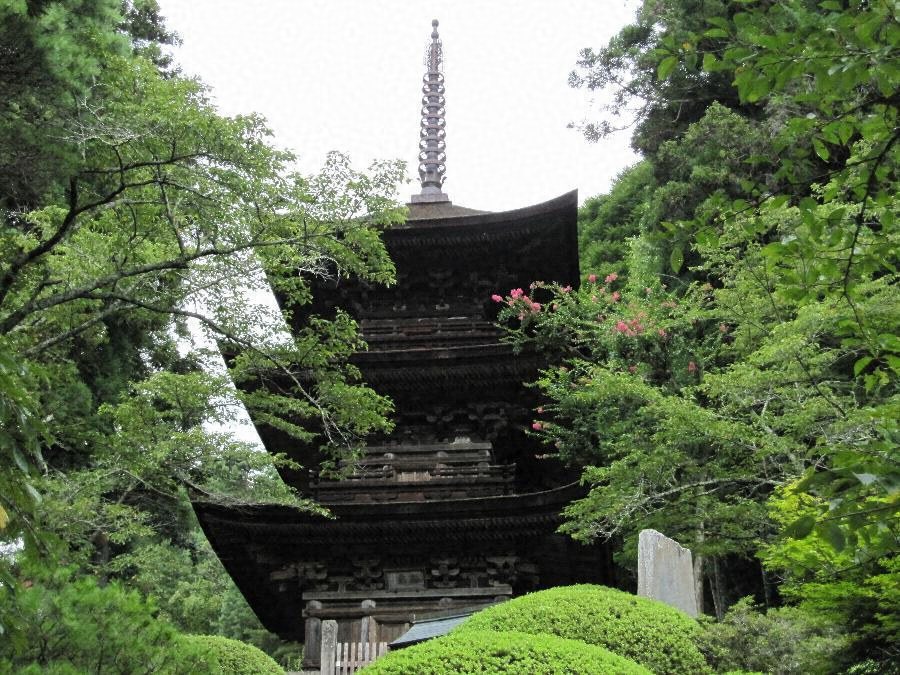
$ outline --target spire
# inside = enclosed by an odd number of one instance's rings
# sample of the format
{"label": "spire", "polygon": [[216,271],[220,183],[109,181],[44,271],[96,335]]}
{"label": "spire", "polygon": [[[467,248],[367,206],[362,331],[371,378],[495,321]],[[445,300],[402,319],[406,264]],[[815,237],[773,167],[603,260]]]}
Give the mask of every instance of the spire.
{"label": "spire", "polygon": [[421,185],[421,193],[412,197],[412,202],[447,202],[450,198],[441,191],[445,176],[445,108],[442,46],[437,29],[439,22],[435,19],[432,23],[431,41],[426,48],[425,63],[427,71],[423,79],[422,115],[419,148],[419,174]]}

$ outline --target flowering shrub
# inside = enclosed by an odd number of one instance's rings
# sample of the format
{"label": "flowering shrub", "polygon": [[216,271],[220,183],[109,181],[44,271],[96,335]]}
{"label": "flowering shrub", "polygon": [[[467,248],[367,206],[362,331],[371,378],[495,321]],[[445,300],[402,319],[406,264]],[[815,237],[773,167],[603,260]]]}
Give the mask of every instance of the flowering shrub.
{"label": "flowering shrub", "polygon": [[[751,553],[754,532],[762,532],[768,524],[759,481],[761,455],[780,452],[775,438],[759,453],[734,451],[748,441],[745,425],[724,420],[709,400],[721,394],[719,369],[732,361],[734,337],[716,308],[712,288],[699,285],[677,294],[658,284],[632,283],[622,274],[614,272],[601,278],[589,273],[578,290],[539,281],[530,285],[530,297],[520,288],[498,297],[502,306],[498,319],[507,330],[506,338],[518,350],[530,344],[545,352],[554,365],[544,370],[536,384],[546,398],[529,429],[547,444],[550,456],[583,468],[583,477],[593,488],[587,498],[569,505],[564,530],[582,541],[624,535],[626,545],[618,557],[629,561],[635,552],[637,531],[645,527],[660,529],[700,554],[728,552]],[[712,545],[702,532],[715,521],[718,537]],[[540,298],[539,311],[533,310],[534,297]]]}

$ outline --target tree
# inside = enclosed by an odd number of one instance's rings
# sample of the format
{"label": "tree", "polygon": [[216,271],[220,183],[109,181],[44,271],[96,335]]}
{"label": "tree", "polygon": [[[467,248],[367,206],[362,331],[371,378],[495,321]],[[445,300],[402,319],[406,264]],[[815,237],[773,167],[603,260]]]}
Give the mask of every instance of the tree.
{"label": "tree", "polygon": [[[399,162],[378,162],[365,173],[354,170],[345,156],[332,153],[319,175],[308,177],[291,172],[292,154],[274,149],[264,121],[256,115],[221,117],[201,82],[180,76],[162,50],[174,38],[163,26],[154,1],[87,3],[60,1],[4,4],[0,10],[0,76],[7,94],[0,104],[0,339],[0,539],[14,548],[22,538],[25,552],[0,560],[0,592],[9,597],[22,589],[23,565],[36,555],[51,565],[60,559],[104,581],[120,578],[165,601],[167,613],[185,630],[208,629],[216,608],[193,607],[161,592],[151,568],[198,552],[187,494],[191,490],[222,501],[280,501],[311,509],[278,479],[272,457],[211,428],[231,418],[235,407],[244,404],[267,422],[330,453],[349,453],[365,434],[389,429],[390,402],[367,387],[345,359],[362,345],[354,322],[342,313],[328,320],[313,316],[296,335],[287,333],[283,315],[266,305],[267,274],[296,306],[309,302],[312,277],[353,274],[375,283],[391,283],[394,273],[378,231],[403,216],[392,196],[404,170]],[[203,332],[233,354],[228,378],[205,367],[216,354],[188,344],[195,333]],[[0,630],[13,624],[12,601],[0,603]],[[224,570],[207,566],[202,582],[221,584]]]}
{"label": "tree", "polygon": [[16,621],[0,646],[0,671],[21,673],[128,673],[215,672],[203,650],[193,645],[181,644],[173,627],[155,616],[155,607],[134,591],[126,591],[121,585],[114,583],[101,587],[93,577],[74,577],[72,569],[60,569],[51,574],[34,570],[26,584],[10,596]]}
{"label": "tree", "polygon": [[[539,306],[519,292],[507,296],[503,315],[515,344],[536,343],[559,359],[537,383],[548,399],[535,423],[552,452],[582,467],[592,494],[569,508],[569,531],[580,537],[634,536],[642,526],[665,527],[699,550],[718,613],[740,594],[748,559],[762,549],[768,566],[760,596],[770,603],[777,598],[770,582],[779,576],[789,597],[827,607],[854,631],[856,649],[890,662],[895,628],[877,617],[890,615],[897,591],[888,583],[900,548],[897,359],[897,147],[898,21],[890,2],[743,2],[698,4],[673,0],[644,3],[637,23],[583,64],[583,85],[620,87],[616,107],[636,100],[640,108],[634,145],[643,149],[655,181],[638,215],[615,214],[640,226],[625,259],[604,289],[594,278],[578,293],[549,284],[532,292]],[[663,122],[690,90],[697,95],[673,124]],[[599,212],[592,232],[622,225]],[[796,501],[789,510],[779,507],[788,488]],[[851,603],[837,601],[843,590],[855,586]]]}
{"label": "tree", "polygon": [[[698,249],[712,251],[710,266],[732,265],[739,250],[745,282],[770,303],[770,320],[792,321],[826,312],[827,320],[803,347],[786,352],[798,363],[823,404],[831,407],[836,428],[814,440],[807,472],[798,487],[819,500],[819,518],[800,517],[787,531],[802,538],[815,528],[839,550],[847,543],[857,547],[860,532],[897,527],[899,463],[897,452],[897,378],[900,368],[896,313],[897,212],[898,160],[898,39],[900,28],[893,6],[886,2],[826,2],[815,4],[797,1],[769,6],[750,4],[747,11],[713,19],[705,35],[727,40],[720,53],[704,57],[703,70],[731,74],[742,103],[769,102],[791,112],[782,119],[772,147],[782,158],[774,179],[795,187],[793,191],[773,190],[752,180],[745,183],[746,198],[723,206],[718,216],[732,240],[726,244],[713,237],[698,237]],[[804,353],[812,343],[829,362],[828,374],[814,375]],[[898,550],[895,536],[883,549],[861,546],[864,562]],[[735,237],[735,224],[745,232]]]}
{"label": "tree", "polygon": [[[687,42],[706,28],[708,18],[732,14],[742,3],[716,0],[645,0],[639,8],[634,23],[625,27],[602,49],[582,49],[576,69],[569,76],[570,85],[608,94],[610,103],[602,108],[606,118],[598,121],[586,121],[578,125],[589,140],[596,141],[617,130],[633,125],[632,147],[646,155],[652,155],[665,140],[677,139],[689,125],[701,118],[710,104],[716,101],[729,107],[738,107],[740,103],[726,74],[705,74],[699,68],[706,50],[717,43],[707,36],[701,41]],[[664,42],[685,45],[685,59],[667,59],[658,50]],[[668,76],[663,78],[656,77],[660,67]]]}
{"label": "tree", "polygon": [[[281,289],[307,298],[305,274],[353,273],[378,282],[391,281],[392,268],[373,225],[383,225],[400,215],[390,198],[400,170],[397,164],[379,163],[371,177],[353,172],[345,158],[333,154],[322,175],[310,180],[285,172],[291,156],[267,145],[268,131],[259,117],[219,117],[197,81],[159,75],[153,63],[102,44],[90,43],[106,63],[86,90],[71,89],[72,103],[54,112],[53,151],[66,153],[64,187],[58,192],[50,187],[38,209],[6,209],[0,240],[0,332],[5,350],[53,386],[77,376],[64,361],[73,356],[80,365],[110,342],[111,328],[125,318],[139,329],[163,336],[170,320],[197,319],[204,329],[248,354],[237,366],[245,371],[276,368],[291,377],[293,404],[283,410],[299,430],[298,419],[316,417],[332,443],[348,445],[354,436],[384,426],[385,401],[354,382],[353,374],[340,370],[340,361],[357,346],[353,323],[341,316],[334,322],[316,321],[292,343],[281,329],[280,317],[264,310],[251,294],[266,287],[261,268],[292,270],[293,276]],[[71,451],[84,441],[56,423],[48,428],[58,450]],[[338,408],[350,399],[359,407],[359,416],[347,416]],[[302,371],[313,376],[305,383],[296,375]],[[265,403],[258,395],[247,399],[258,406]],[[32,451],[32,461],[40,466],[42,459]],[[25,509],[20,501],[11,507],[14,512]],[[19,446],[16,457],[28,456]]]}

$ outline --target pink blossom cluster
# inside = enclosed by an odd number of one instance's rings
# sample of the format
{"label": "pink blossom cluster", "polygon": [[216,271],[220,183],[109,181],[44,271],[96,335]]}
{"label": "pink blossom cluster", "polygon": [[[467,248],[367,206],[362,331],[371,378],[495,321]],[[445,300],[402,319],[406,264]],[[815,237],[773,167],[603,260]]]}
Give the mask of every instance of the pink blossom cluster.
{"label": "pink blossom cluster", "polygon": [[[604,282],[607,284],[614,282],[618,279],[617,273],[612,273],[605,277]],[[592,273],[588,275],[587,280],[591,283],[596,283],[598,278],[597,275]]]}
{"label": "pink blossom cluster", "polygon": [[[515,288],[510,291],[508,300],[506,301],[508,305],[512,306],[519,302],[523,304],[525,309],[531,312],[540,312],[542,308],[541,304],[530,299],[524,292],[522,288]],[[495,302],[504,302],[504,298],[497,294],[492,294],[491,299]],[[525,311],[519,313],[520,320],[525,318]]]}
{"label": "pink blossom cluster", "polygon": [[616,332],[624,334],[628,336],[634,336],[643,332],[645,329],[639,318],[634,318],[628,321],[619,320],[616,324],[613,330]]}

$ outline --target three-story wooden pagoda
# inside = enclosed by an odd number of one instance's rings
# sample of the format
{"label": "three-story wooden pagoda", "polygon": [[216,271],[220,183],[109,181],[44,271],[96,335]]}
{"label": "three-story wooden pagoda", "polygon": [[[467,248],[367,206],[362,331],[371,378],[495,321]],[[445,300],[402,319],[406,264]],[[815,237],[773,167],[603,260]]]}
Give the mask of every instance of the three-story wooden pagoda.
{"label": "three-story wooden pagoda", "polygon": [[[562,467],[541,459],[542,447],[528,433],[537,403],[534,391],[522,384],[535,378],[542,363],[535,353],[516,354],[501,340],[491,295],[541,280],[577,285],[579,278],[576,233],[577,195],[574,191],[547,202],[513,211],[490,213],[454,206],[444,192],[444,98],[440,42],[435,21],[424,80],[420,165],[421,193],[412,197],[407,222],[388,229],[382,237],[398,272],[396,285],[383,288],[345,279],[316,289],[313,305],[295,313],[297,322],[310,313],[327,314],[339,306],[356,317],[369,348],[352,359],[372,387],[395,401],[395,427],[391,435],[371,439],[348,478],[336,481],[284,470],[283,478],[330,509],[333,519],[282,506],[229,507],[198,501],[194,506],[203,528],[225,566],[265,626],[283,637],[306,642],[306,667],[317,667],[321,620],[338,620],[340,642],[391,641],[405,631],[413,620],[444,611],[469,610],[541,588],[585,581],[611,581],[611,566],[606,556],[556,533],[562,507],[584,492]],[[315,457],[270,427],[256,425],[268,450],[285,452],[308,467]]]}

